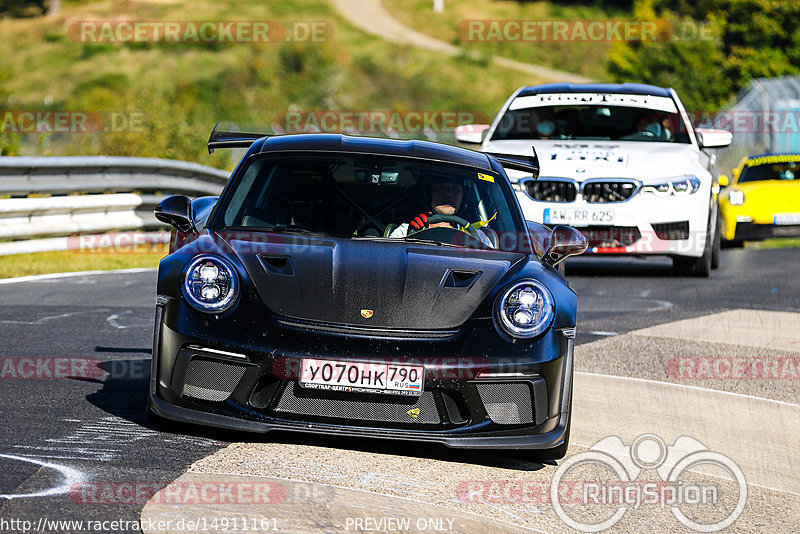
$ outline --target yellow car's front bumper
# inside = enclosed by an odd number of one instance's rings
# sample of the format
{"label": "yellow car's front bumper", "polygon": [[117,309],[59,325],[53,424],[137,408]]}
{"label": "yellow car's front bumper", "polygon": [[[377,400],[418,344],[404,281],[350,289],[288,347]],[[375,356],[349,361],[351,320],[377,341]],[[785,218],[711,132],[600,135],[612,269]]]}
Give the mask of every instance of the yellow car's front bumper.
{"label": "yellow car's front bumper", "polygon": [[[800,236],[800,180],[783,181],[777,180],[740,183],[722,191],[720,195],[720,205],[722,240],[729,241],[759,240],[774,237],[789,237]],[[744,196],[744,202],[738,205],[730,204],[731,191],[742,192],[733,194],[733,198]]]}

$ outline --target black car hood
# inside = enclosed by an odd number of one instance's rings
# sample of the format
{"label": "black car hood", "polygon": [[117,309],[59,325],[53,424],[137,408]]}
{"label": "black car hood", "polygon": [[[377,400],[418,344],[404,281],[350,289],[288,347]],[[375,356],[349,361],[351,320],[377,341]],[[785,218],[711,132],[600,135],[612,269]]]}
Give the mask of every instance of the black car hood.
{"label": "black car hood", "polygon": [[354,325],[365,327],[420,330],[451,329],[463,324],[474,312],[501,277],[517,262],[525,258],[524,254],[431,246],[381,240],[323,239],[272,234],[269,240],[252,236],[246,239],[232,238],[229,243],[244,266],[261,299],[271,311],[280,316],[307,321]]}

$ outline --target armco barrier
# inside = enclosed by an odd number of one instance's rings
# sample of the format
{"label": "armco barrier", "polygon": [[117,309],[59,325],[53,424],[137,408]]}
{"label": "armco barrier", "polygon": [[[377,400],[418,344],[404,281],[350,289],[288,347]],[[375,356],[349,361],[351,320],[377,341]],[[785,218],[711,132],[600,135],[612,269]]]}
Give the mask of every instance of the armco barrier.
{"label": "armco barrier", "polygon": [[193,163],[153,158],[101,157],[0,157],[0,255],[63,249],[62,240],[52,239],[46,241],[42,239],[68,235],[142,229],[147,230],[164,228],[153,216],[153,208],[164,197],[175,194],[183,194],[193,197],[219,194],[229,177],[228,172]]}

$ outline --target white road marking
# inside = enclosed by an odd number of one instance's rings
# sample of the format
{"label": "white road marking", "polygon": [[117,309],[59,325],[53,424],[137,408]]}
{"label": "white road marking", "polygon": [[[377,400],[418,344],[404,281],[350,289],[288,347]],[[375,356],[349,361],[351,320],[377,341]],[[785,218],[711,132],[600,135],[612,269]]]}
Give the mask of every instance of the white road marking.
{"label": "white road marking", "polygon": [[589,334],[599,336],[614,336],[619,335],[618,332],[604,331],[590,331]]}
{"label": "white road marking", "polygon": [[649,379],[634,377],[611,375],[600,373],[596,373],[581,371],[573,371],[576,374],[635,381],[660,385],[678,388],[683,388],[703,391],[711,393],[727,395],[737,397],[746,398],[784,405],[798,407],[800,404],[796,403],[792,403],[750,395],[703,387],[683,384],[679,384]]}
{"label": "white road marking", "polygon": [[131,268],[129,269],[105,270],[81,271],[76,272],[54,273],[17,277],[4,279],[0,279],[0,285],[13,284],[13,283],[43,281],[54,279],[74,277],[113,274],[140,273],[149,272],[157,272],[157,268]]}
{"label": "white road marking", "polygon": [[34,321],[1,320],[0,323],[7,324],[34,325],[44,324],[49,321],[57,319],[70,317],[80,315],[105,312],[110,310],[106,308],[102,308],[100,309],[67,313],[56,315],[43,317]]}
{"label": "white road marking", "polygon": [[0,458],[7,458],[13,460],[31,463],[46,468],[52,469],[58,472],[62,475],[63,481],[60,485],[40,491],[23,494],[0,494],[0,499],[7,499],[28,498],[43,497],[67,493],[73,485],[80,483],[86,480],[86,476],[79,470],[69,467],[57,464],[42,461],[32,458],[8,454],[0,453]]}
{"label": "white road marking", "polygon": [[[54,451],[39,455],[57,457],[78,456],[81,460],[112,461],[118,458],[123,454],[123,450],[117,446],[131,444],[150,438],[158,438],[164,441],[163,434],[122,418],[114,415],[81,424],[72,434],[55,438],[48,438],[44,440],[48,445],[43,447],[42,451]],[[185,442],[202,446],[218,446],[219,443],[207,438],[188,436],[171,436],[169,440],[176,443]]]}
{"label": "white road marking", "polygon": [[123,312],[118,314],[113,314],[106,318],[107,323],[111,326],[118,329],[124,329],[142,327],[152,328],[152,323],[142,323],[126,325],[120,324],[119,319],[123,316],[133,314],[133,310],[127,310]]}

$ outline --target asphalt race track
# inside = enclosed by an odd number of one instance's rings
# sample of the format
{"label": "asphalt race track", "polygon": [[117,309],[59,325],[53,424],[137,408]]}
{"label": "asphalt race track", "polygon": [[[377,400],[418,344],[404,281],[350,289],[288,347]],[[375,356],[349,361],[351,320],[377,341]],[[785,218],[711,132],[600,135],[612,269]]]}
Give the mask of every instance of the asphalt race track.
{"label": "asphalt race track", "polygon": [[[22,520],[40,532],[82,531],[55,526],[48,521],[137,521],[153,493],[182,475],[195,462],[189,477],[231,476],[284,482],[285,490],[295,496],[277,517],[277,531],[290,532],[313,528],[335,532],[360,529],[350,521],[355,506],[363,512],[393,505],[397,515],[409,510],[431,517],[456,510],[462,531],[567,531],[550,510],[523,510],[518,506],[473,506],[454,498],[453,488],[467,480],[551,479],[557,465],[538,465],[510,454],[462,451],[389,442],[369,442],[277,433],[267,437],[151,422],[145,417],[145,395],[151,351],[155,274],[153,270],[0,281],[0,338],[3,342],[0,395],[0,519],[0,532],[20,532]],[[799,250],[793,249],[765,250],[724,250],[721,267],[709,280],[673,276],[668,259],[576,258],[567,265],[568,278],[580,297],[576,357],[576,393],[597,395],[597,402],[576,405],[569,458],[605,436],[621,436],[626,443],[646,431],[661,435],[670,445],[678,435],[687,435],[735,456],[751,485],[748,501],[758,512],[746,510],[733,530],[795,531],[800,528],[800,468],[797,464],[798,429],[779,425],[794,423],[798,408],[798,380],[710,380],[683,382],[664,369],[675,355],[799,356],[800,332],[790,326],[764,340],[752,341],[757,333],[730,327],[730,335],[713,336],[735,310],[751,310],[740,316],[797,323],[793,315],[770,312],[800,312]],[[601,420],[589,411],[626,402],[625,394],[644,396],[663,395],[656,403],[638,403],[625,413]],[[739,404],[754,424],[735,427],[743,431],[739,450],[723,408]],[[749,453],[745,441],[759,439],[758,423],[772,420],[778,418],[769,442]],[[132,484],[142,492],[103,499],[96,489],[120,487]],[[328,502],[326,516],[309,516],[308,507],[316,505],[310,488],[328,492],[316,500]],[[703,403],[708,398],[708,410],[690,408],[691,419],[664,412],[681,409],[681,403]],[[675,531],[678,526],[668,512],[653,523]],[[126,524],[108,525],[90,531],[133,532]],[[171,510],[151,504],[148,513],[167,517]],[[634,532],[642,523],[619,523]],[[775,456],[774,470],[763,467],[773,459],[758,454]],[[703,326],[692,331],[690,319]],[[306,501],[298,497],[302,484]]]}

